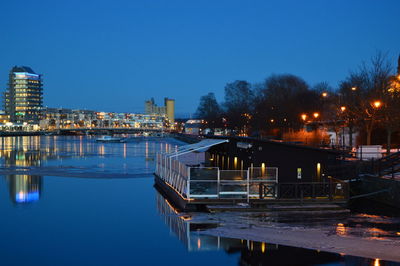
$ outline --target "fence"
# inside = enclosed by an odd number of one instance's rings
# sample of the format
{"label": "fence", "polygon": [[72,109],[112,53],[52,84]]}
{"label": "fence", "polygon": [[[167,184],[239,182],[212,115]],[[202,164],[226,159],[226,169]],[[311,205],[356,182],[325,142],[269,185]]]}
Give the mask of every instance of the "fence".
{"label": "fence", "polygon": [[282,199],[305,200],[347,200],[349,197],[349,183],[331,178],[326,182],[312,182],[290,183],[282,183],[268,186],[260,185],[260,194],[263,199],[263,195],[267,195],[273,193],[276,195],[276,199]]}
{"label": "fence", "polygon": [[[157,154],[156,173],[164,182],[175,190],[179,194],[183,197],[188,199],[223,198],[260,198],[259,188],[261,184],[267,186],[278,183],[278,169],[274,167],[252,167],[245,170],[221,170],[217,167],[204,167],[189,165],[183,163],[171,156],[163,154]],[[266,197],[274,198],[278,195],[269,193]]]}

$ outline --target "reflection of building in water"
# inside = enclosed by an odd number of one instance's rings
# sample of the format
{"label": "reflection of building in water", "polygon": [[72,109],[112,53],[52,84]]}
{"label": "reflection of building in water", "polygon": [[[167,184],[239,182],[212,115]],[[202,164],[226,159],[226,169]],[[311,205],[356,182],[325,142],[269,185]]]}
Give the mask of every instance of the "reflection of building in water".
{"label": "reflection of building in water", "polygon": [[20,175],[7,175],[6,177],[9,184],[10,196],[11,200],[16,203],[26,203],[36,201],[40,199],[40,196],[42,184],[42,176]]}
{"label": "reflection of building in water", "polygon": [[[40,199],[41,190],[42,186],[42,177],[33,175],[18,175],[12,174],[10,175],[6,175],[6,179],[9,185],[10,199],[15,203],[25,203],[32,202],[36,201]],[[48,156],[42,153],[38,150],[28,150],[24,149],[20,146],[16,145],[17,146],[13,148],[21,148],[17,150],[8,149],[7,146],[0,150],[0,156],[3,160],[3,165],[8,168],[17,167],[21,167],[40,166],[42,160]],[[16,143],[20,143],[17,138]]]}
{"label": "reflection of building in water", "polygon": [[322,265],[326,264],[355,265],[373,265],[376,260],[371,259],[337,254],[308,249],[285,246],[247,240],[234,239],[210,236],[200,234],[201,230],[216,227],[211,224],[201,224],[192,222],[190,216],[179,213],[161,194],[156,191],[156,200],[158,212],[170,229],[186,247],[190,251],[223,250],[229,254],[239,254],[239,265]]}

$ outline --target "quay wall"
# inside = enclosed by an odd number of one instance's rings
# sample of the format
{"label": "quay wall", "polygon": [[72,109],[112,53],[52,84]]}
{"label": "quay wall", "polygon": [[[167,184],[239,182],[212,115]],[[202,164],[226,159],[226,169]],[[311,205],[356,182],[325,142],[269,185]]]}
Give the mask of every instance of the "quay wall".
{"label": "quay wall", "polygon": [[[372,176],[363,176],[358,184],[356,188],[359,195],[366,195],[366,198],[373,200],[378,202],[395,208],[400,209],[400,181],[393,179],[376,177]],[[370,196],[367,195],[370,194]]]}

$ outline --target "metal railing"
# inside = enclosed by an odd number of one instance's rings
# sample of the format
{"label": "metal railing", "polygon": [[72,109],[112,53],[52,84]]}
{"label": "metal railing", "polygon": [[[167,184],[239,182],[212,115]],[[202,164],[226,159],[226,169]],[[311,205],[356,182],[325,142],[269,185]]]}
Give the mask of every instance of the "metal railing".
{"label": "metal railing", "polygon": [[262,194],[261,198],[265,195],[275,193],[277,199],[307,200],[347,200],[349,197],[349,184],[343,181],[334,179],[330,179],[326,182],[309,182],[270,184],[268,186],[260,185],[260,194]]}
{"label": "metal railing", "polygon": [[[156,169],[156,175],[162,179],[165,183],[171,187],[184,198],[190,199],[223,198],[260,198],[259,188],[260,184],[270,185],[278,183],[278,169],[275,167],[252,167],[245,170],[221,170],[217,167],[203,167],[186,165],[174,157],[163,154],[157,154]],[[273,198],[278,195],[269,193],[267,197]]]}

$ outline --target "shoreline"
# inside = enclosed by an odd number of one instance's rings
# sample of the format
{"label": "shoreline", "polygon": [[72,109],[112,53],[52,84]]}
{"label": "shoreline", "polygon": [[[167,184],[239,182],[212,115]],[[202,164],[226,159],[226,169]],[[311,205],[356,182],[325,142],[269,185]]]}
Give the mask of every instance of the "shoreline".
{"label": "shoreline", "polygon": [[339,232],[330,233],[320,229],[291,226],[282,227],[281,225],[270,223],[265,227],[249,224],[247,221],[240,224],[227,224],[216,228],[203,231],[201,233],[207,235],[240,239],[244,239],[254,241],[288,246],[304,248],[353,256],[363,257],[388,261],[400,262],[400,253],[395,251],[400,249],[400,240],[365,238],[350,236],[341,236]]}

